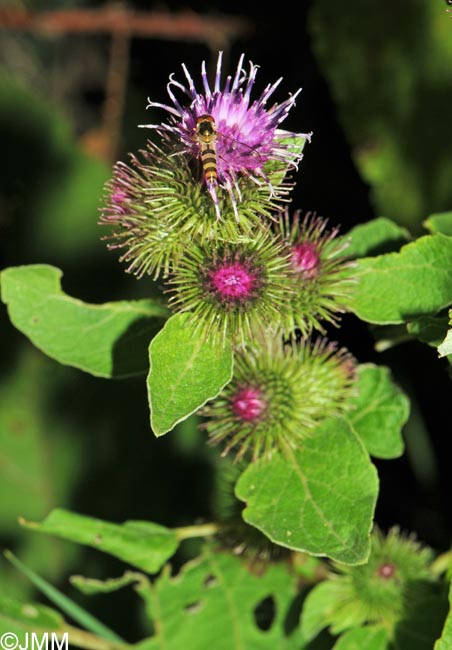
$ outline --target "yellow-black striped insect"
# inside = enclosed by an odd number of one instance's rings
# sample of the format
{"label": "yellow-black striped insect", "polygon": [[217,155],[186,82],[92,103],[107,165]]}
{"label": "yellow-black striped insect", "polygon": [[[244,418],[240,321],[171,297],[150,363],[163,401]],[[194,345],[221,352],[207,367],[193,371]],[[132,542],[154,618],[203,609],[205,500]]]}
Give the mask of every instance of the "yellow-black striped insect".
{"label": "yellow-black striped insect", "polygon": [[205,180],[210,186],[217,182],[217,159],[215,146],[216,134],[215,119],[210,115],[205,114],[197,118],[196,131],[196,137],[200,147],[200,154]]}

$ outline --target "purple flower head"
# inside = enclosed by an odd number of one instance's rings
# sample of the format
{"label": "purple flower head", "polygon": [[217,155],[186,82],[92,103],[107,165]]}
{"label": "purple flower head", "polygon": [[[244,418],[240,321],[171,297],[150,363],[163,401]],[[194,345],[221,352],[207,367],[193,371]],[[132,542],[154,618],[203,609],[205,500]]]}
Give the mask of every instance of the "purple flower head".
{"label": "purple flower head", "polygon": [[[259,185],[266,184],[272,197],[287,193],[286,185],[284,192],[279,185],[287,170],[296,167],[302,156],[301,149],[305,140],[310,138],[310,134],[299,134],[283,131],[279,127],[290,111],[300,90],[281,103],[268,108],[267,103],[282,79],[267,85],[259,98],[252,101],[251,94],[259,67],[250,62],[249,72],[243,68],[244,54],[240,59],[234,77],[228,76],[222,88],[221,78],[222,56],[221,51],[218,57],[213,90],[209,84],[204,61],[201,68],[202,91],[198,92],[186,66],[182,65],[186,80],[185,84],[175,80],[172,74],[167,88],[172,105],[149,101],[148,107],[161,107],[169,113],[169,121],[156,125],[143,125],[176,138],[185,153],[195,159],[201,160],[204,166],[204,179],[219,215],[216,185],[228,191],[237,216],[237,200],[241,200],[240,178],[246,177]],[[207,172],[205,159],[213,160],[214,173]],[[187,106],[175,96],[178,91],[188,98]]]}
{"label": "purple flower head", "polygon": [[320,259],[318,253],[316,252],[314,244],[307,242],[303,242],[298,244],[294,244],[292,248],[292,263],[294,267],[298,272],[302,273],[307,277],[315,276]]}
{"label": "purple flower head", "polygon": [[[434,555],[431,548],[421,545],[413,535],[405,535],[396,527],[392,527],[385,536],[377,527],[372,533],[370,554],[366,564],[357,566],[347,565],[333,561],[334,577],[336,592],[329,602],[329,609],[323,625],[336,631],[350,629],[367,625],[377,625],[386,629],[391,639],[395,637],[401,621],[406,619],[407,604],[412,596],[413,585],[420,585],[432,579],[432,563]],[[344,624],[344,603],[347,603],[347,618]]]}
{"label": "purple flower head", "polygon": [[259,387],[247,386],[238,389],[236,393],[232,395],[230,399],[231,405],[231,409],[238,421],[249,422],[259,420],[268,406],[262,391]]}
{"label": "purple flower head", "polygon": [[235,342],[243,343],[254,338],[257,332],[267,328],[274,333],[287,318],[292,322],[292,308],[290,300],[295,295],[294,278],[289,256],[281,242],[267,228],[256,233],[253,240],[219,245],[208,241],[203,245],[186,242],[184,254],[172,270],[169,290],[170,294],[169,305],[175,312],[190,312],[201,336],[206,339],[211,337],[220,341],[231,339]]}
{"label": "purple flower head", "polygon": [[126,192],[118,186],[113,188],[111,195],[111,202],[114,207],[121,213],[125,211],[124,205],[128,198],[128,196]]}
{"label": "purple flower head", "polygon": [[376,575],[385,580],[392,579],[396,572],[396,568],[394,564],[387,562],[385,562],[377,568]]}
{"label": "purple flower head", "polygon": [[227,302],[236,303],[244,302],[254,298],[261,282],[261,273],[245,260],[241,261],[233,259],[222,261],[219,265],[208,271],[208,279],[210,287],[210,291],[223,303]]}
{"label": "purple flower head", "polygon": [[296,277],[296,296],[293,301],[294,321],[294,328],[300,329],[303,335],[309,335],[313,328],[325,334],[324,322],[339,323],[339,314],[346,311],[346,301],[353,291],[354,281],[351,271],[353,264],[346,256],[347,240],[338,237],[339,228],[327,229],[328,221],[309,212],[304,217],[298,209],[291,218],[288,209],[280,213],[279,230],[290,252],[291,265]]}
{"label": "purple flower head", "polygon": [[317,426],[329,418],[340,416],[354,405],[351,398],[355,396],[356,373],[349,370],[357,364],[348,351],[323,338],[313,341],[308,338],[284,342],[270,332],[270,336],[259,334],[234,356],[234,373],[231,381],[216,398],[202,408],[201,413],[206,419],[206,427],[211,444],[225,444],[222,456],[235,449],[237,461],[246,456],[254,459],[271,456],[275,453],[284,453],[289,449],[299,449],[307,438],[316,434]]}

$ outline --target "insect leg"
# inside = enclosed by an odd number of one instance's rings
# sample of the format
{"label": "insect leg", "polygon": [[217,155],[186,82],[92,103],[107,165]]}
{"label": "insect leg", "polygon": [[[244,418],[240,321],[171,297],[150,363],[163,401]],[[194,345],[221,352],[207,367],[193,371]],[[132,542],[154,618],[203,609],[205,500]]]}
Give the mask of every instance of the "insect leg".
{"label": "insect leg", "polygon": [[213,182],[207,182],[207,187],[213,201],[217,220],[221,220],[221,213],[220,213],[218,197],[216,192],[215,185]]}

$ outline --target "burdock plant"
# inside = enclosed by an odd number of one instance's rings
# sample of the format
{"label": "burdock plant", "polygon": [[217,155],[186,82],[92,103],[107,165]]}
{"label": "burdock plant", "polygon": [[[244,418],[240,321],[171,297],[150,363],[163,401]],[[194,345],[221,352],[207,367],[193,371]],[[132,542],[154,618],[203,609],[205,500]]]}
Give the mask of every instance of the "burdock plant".
{"label": "burdock plant", "polygon": [[[257,99],[252,98],[258,67],[251,63],[246,71],[241,56],[234,76],[222,80],[222,57],[220,52],[212,87],[202,64],[200,90],[183,64],[184,84],[172,76],[168,85],[169,105],[149,101],[148,108],[164,110],[168,116],[165,122],[147,125],[161,142],[150,142],[138,158],[132,155],[131,166],[118,162],[107,188],[107,202],[102,215],[102,223],[113,227],[109,247],[123,249],[122,259],[128,263],[127,270],[141,276],[147,273],[162,278],[170,310],[187,315],[195,337],[214,345],[233,344],[236,370],[232,383],[203,413],[211,420],[207,427],[211,441],[225,441],[225,451],[234,448],[238,457],[270,457],[274,450],[282,454],[285,448],[297,449],[316,424],[347,409],[354,376],[346,351],[337,352],[326,340],[311,342],[308,338],[314,330],[325,333],[324,322],[338,323],[338,315],[344,310],[343,299],[351,291],[350,266],[344,252],[344,243],[337,240],[338,228],[328,231],[321,217],[293,215],[283,208],[292,184],[287,180],[302,158],[302,146],[309,135],[284,131],[279,127],[295,104],[298,91],[282,102],[266,106],[282,80],[267,85]],[[289,349],[283,341],[294,341]]]}
{"label": "burdock plant", "polygon": [[[248,335],[257,312],[261,322],[269,324],[272,332],[278,329],[274,310],[279,312],[280,330],[287,333],[298,327],[306,335],[314,328],[323,331],[322,321],[336,319],[335,314],[344,310],[340,300],[347,292],[347,266],[341,253],[344,246],[335,244],[336,229],[325,233],[325,224],[319,217],[301,222],[297,212],[291,227],[287,210],[282,214],[281,203],[287,200],[291,185],[287,178],[302,158],[302,143],[311,136],[282,130],[280,126],[294,104],[299,91],[281,103],[266,107],[281,80],[266,86],[258,99],[251,99],[258,67],[251,63],[247,73],[241,56],[235,75],[222,82],[222,58],[219,54],[213,88],[209,84],[204,63],[201,72],[201,93],[183,64],[186,86],[172,76],[167,88],[171,104],[148,103],[149,108],[163,108],[169,115],[167,121],[148,125],[160,138],[159,145],[150,141],[139,157],[132,156],[131,166],[119,162],[109,183],[101,221],[112,228],[109,247],[124,250],[120,259],[128,263],[127,270],[141,276],[145,274],[168,277],[172,291],[171,304],[178,310],[188,310],[197,314],[196,324],[205,323],[205,334],[232,336],[239,340]],[[216,171],[213,179],[202,172],[203,146],[196,125],[208,115],[214,125],[210,145]],[[229,273],[229,288],[216,280]],[[271,222],[279,223],[271,238],[267,236]]]}
{"label": "burdock plant", "polygon": [[[59,510],[33,528],[92,545],[132,564],[135,570],[109,581],[76,579],[86,592],[108,592],[133,581],[152,618],[153,637],[142,642],[149,648],[305,648],[325,627],[340,640],[320,639],[322,647],[413,650],[401,642],[409,619],[412,625],[422,616],[430,594],[445,601],[437,571],[432,569],[430,552],[397,532],[372,534],[379,479],[370,455],[386,460],[402,455],[401,429],[408,417],[409,403],[384,367],[361,362],[342,345],[346,311],[376,325],[387,324],[403,339],[405,326],[429,340],[438,338],[442,311],[450,302],[451,238],[438,232],[395,251],[405,233],[386,219],[341,236],[332,216],[289,209],[294,180],[308,135],[283,129],[300,91],[276,100],[281,79],[259,87],[258,67],[241,57],[233,75],[225,76],[220,53],[211,82],[204,63],[199,79],[183,64],[181,76],[170,76],[167,103],[147,103],[155,118],[145,133],[152,137],[128,163],[118,161],[106,186],[101,219],[109,248],[118,251],[127,271],[140,278],[142,290],[158,297],[88,305],[65,294],[59,284],[61,272],[45,264],[2,271],[1,290],[14,324],[51,357],[101,377],[129,377],[146,371],[151,426],[157,438],[184,424],[175,434],[190,437],[193,468],[210,464],[211,473],[228,465],[218,503],[210,503],[214,481],[203,481],[204,513],[214,512],[213,521],[185,522],[191,509],[160,524],[142,521],[113,524]],[[0,620],[10,621],[14,631],[34,624],[64,633],[63,622],[31,607],[7,606],[3,619],[0,600]],[[158,573],[186,538],[206,537],[203,550],[174,577],[168,568],[150,580],[146,574]],[[132,648],[99,623],[92,636],[84,630],[73,642],[89,648]],[[423,648],[432,648],[440,632],[428,633]],[[168,473],[168,482],[181,471],[176,461]],[[433,220],[431,227],[450,229],[450,222]],[[182,549],[179,560],[199,547],[192,544]],[[320,582],[305,600],[307,582]],[[149,497],[149,503],[160,499],[161,484]],[[359,259],[371,252],[391,249],[390,253]],[[127,442],[134,448],[134,430],[130,428]],[[306,572],[307,556],[314,568]]]}

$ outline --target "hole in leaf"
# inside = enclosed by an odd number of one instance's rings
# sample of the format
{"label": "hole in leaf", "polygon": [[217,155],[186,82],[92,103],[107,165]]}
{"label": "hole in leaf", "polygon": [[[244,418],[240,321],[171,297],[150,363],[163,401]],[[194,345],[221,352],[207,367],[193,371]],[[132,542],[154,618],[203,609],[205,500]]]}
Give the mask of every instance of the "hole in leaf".
{"label": "hole in leaf", "polygon": [[299,621],[304,601],[306,597],[309,590],[305,589],[297,595],[292,601],[286,613],[283,625],[284,625],[284,630],[285,636],[289,636],[293,633],[295,629],[298,629]]}
{"label": "hole in leaf", "polygon": [[276,613],[276,604],[273,596],[268,596],[259,602],[255,607],[253,612],[255,621],[258,628],[263,631],[268,631],[271,627],[274,621]]}
{"label": "hole in leaf", "polygon": [[218,579],[212,574],[208,574],[210,575],[207,575],[203,582],[203,583],[206,588],[210,588],[216,586],[218,583]]}
{"label": "hole in leaf", "polygon": [[184,609],[187,613],[192,614],[202,609],[203,603],[199,600],[200,601],[195,601],[186,605],[185,605]]}

